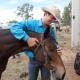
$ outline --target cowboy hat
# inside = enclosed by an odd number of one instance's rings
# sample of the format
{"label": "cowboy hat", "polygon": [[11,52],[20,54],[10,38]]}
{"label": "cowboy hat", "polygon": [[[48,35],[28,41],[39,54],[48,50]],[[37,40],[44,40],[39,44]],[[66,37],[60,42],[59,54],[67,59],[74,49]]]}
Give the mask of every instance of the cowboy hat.
{"label": "cowboy hat", "polygon": [[60,11],[61,13],[60,9],[59,9],[55,6],[51,6],[49,7],[42,7],[41,9],[45,12],[46,11],[53,15],[53,18],[54,16],[59,23],[60,21]]}

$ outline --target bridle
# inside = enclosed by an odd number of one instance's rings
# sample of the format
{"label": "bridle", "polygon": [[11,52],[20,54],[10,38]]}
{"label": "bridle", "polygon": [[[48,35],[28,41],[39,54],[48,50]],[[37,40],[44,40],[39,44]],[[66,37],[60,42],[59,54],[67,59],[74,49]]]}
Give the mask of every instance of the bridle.
{"label": "bridle", "polygon": [[47,53],[45,47],[45,43],[48,39],[48,38],[44,40],[41,40],[41,41],[36,48],[34,52],[34,56],[35,55],[40,47],[42,47],[43,53],[44,53],[45,61],[46,62],[48,55],[47,57]]}
{"label": "bridle", "polygon": [[41,41],[36,48],[34,52],[34,55],[36,55],[38,50],[39,50],[40,47],[42,47],[43,55],[44,53],[44,58],[45,60],[43,65],[45,65],[43,66],[49,65],[49,70],[55,71],[54,70],[57,68],[53,65],[50,64],[52,63],[50,63],[48,55],[47,56],[48,53],[45,48],[45,45],[46,41],[51,37],[49,37],[45,39],[44,40],[42,35],[41,40]]}

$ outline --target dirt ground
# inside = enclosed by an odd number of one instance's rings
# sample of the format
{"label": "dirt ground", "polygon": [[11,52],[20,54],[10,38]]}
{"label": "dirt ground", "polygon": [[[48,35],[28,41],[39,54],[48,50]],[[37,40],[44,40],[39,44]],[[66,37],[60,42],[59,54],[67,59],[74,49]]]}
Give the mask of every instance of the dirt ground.
{"label": "dirt ground", "polygon": [[[63,31],[61,32],[57,32],[58,36],[58,38],[60,45],[62,49],[62,54],[63,52],[62,56],[61,56],[65,66],[66,70],[66,75],[64,80],[80,80],[80,76],[76,74],[74,68],[74,64],[75,56],[78,51],[80,51],[79,48],[80,47],[72,48],[71,47],[71,32],[68,33]],[[28,64],[28,57],[26,57],[24,53],[20,53],[21,55],[20,60],[17,56],[16,59],[12,59],[14,58],[10,57],[6,70],[3,72],[2,76],[2,79],[0,80],[27,80],[27,76],[28,76],[27,72],[28,68],[27,70]],[[40,80],[40,76],[39,75],[38,80]]]}

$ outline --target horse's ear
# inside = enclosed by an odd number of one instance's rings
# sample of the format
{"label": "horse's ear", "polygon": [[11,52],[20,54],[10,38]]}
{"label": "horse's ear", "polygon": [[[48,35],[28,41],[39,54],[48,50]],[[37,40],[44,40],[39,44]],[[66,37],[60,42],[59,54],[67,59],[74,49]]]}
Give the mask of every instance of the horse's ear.
{"label": "horse's ear", "polygon": [[45,39],[49,36],[50,32],[50,26],[48,26],[45,31],[43,37]]}

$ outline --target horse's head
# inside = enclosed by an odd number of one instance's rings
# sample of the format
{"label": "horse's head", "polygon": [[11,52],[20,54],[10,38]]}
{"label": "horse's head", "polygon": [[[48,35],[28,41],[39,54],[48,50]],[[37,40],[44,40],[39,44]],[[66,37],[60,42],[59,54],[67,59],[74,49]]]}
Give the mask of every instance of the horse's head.
{"label": "horse's head", "polygon": [[65,68],[63,62],[61,58],[57,53],[57,48],[54,42],[54,38],[51,36],[52,30],[51,32],[50,27],[48,27],[45,31],[41,38],[41,42],[40,43],[35,50],[35,52],[34,50],[36,60],[38,60],[38,62],[39,62],[45,66],[46,68],[50,70],[53,78],[54,78],[54,74],[55,75],[55,79],[58,80],[63,80],[65,75],[65,71],[66,73]]}

